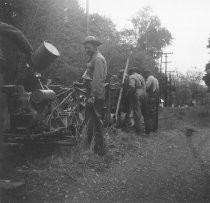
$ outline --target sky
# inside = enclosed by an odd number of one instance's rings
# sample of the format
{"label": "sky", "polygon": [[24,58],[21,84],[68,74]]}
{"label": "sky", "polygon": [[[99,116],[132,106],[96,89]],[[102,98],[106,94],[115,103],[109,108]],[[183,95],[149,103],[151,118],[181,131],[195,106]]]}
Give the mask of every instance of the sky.
{"label": "sky", "polygon": [[[176,69],[184,73],[196,66],[199,70],[204,71],[205,65],[210,59],[210,48],[209,51],[206,47],[208,43],[208,39],[210,36],[210,0],[89,0],[89,5],[90,13],[96,12],[107,17],[111,18],[116,25],[117,29],[120,30],[124,28],[129,25],[129,20],[141,9],[147,6],[151,7],[154,15],[157,15],[161,21],[162,26],[166,27],[171,33],[174,39],[171,46],[167,47],[165,51],[169,52],[173,52],[173,54],[169,56],[168,60],[172,62],[168,65],[170,70],[174,70]],[[84,5],[85,0],[82,0]]]}

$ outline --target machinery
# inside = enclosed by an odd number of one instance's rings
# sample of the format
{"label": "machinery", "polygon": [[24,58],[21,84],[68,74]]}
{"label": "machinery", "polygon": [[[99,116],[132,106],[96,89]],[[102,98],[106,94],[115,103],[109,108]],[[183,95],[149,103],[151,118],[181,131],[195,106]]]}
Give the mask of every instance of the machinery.
{"label": "machinery", "polygon": [[[14,27],[0,22],[0,36],[4,38],[2,49],[6,59],[6,64],[3,71],[4,83],[2,90],[5,96],[6,104],[7,104],[4,108],[4,118],[9,120],[7,127],[4,128],[3,139],[6,142],[14,142],[12,143],[23,142],[62,142],[65,144],[72,144],[72,139],[78,138],[78,123],[79,115],[78,113],[79,103],[74,101],[80,96],[75,97],[75,89],[69,88],[66,95],[62,96],[56,95],[56,92],[49,88],[45,83],[42,74],[55,60],[60,54],[57,48],[50,41],[45,41],[33,52],[30,44],[21,31]],[[66,101],[70,102],[67,106],[63,105]],[[14,59],[19,59],[15,61]],[[5,114],[5,109],[7,110]]]}
{"label": "machinery", "polygon": [[10,117],[10,131],[16,133],[18,132],[18,129],[23,128],[27,129],[28,133],[35,132],[48,131],[50,130],[47,125],[46,120],[47,116],[52,112],[52,104],[55,100],[56,99],[56,95],[54,91],[50,90],[38,89],[31,92],[26,92],[24,86],[20,85],[6,85],[4,86],[3,87],[3,91],[7,96],[8,110]]}
{"label": "machinery", "polygon": [[[0,23],[0,40],[2,47],[1,47],[6,60],[5,66],[3,70],[4,84],[2,88],[5,98],[6,105],[4,105],[3,112],[4,121],[8,121],[4,128],[3,139],[5,142],[20,143],[36,142],[43,143],[56,143],[68,145],[72,145],[72,143],[77,143],[80,139],[80,135],[85,128],[87,120],[85,117],[85,103],[88,93],[89,92],[77,87],[64,88],[58,85],[47,85],[46,79],[43,76],[49,67],[60,55],[58,50],[50,41],[45,41],[34,51],[27,39],[21,31],[14,27],[1,22]],[[106,98],[104,110],[102,118],[105,128],[110,125],[110,96],[109,85],[106,85]],[[1,42],[1,36],[3,39]]]}
{"label": "machinery", "polygon": [[[34,70],[38,70],[26,65],[22,70],[17,79],[16,85],[4,85],[2,89],[7,97],[8,111],[10,119],[10,128],[4,131],[4,140],[8,142],[30,142],[28,141],[51,143],[51,142],[63,144],[71,144],[74,142],[78,141],[79,135],[79,122],[83,119],[79,113],[81,110],[81,105],[84,100],[84,94],[82,97],[82,91],[79,91],[73,88],[64,88],[60,87],[60,92],[57,91],[57,93],[41,82],[42,79],[40,74],[35,74]],[[40,67],[41,63],[39,66],[40,60],[44,61],[45,65],[43,68],[47,67],[54,59],[51,55],[51,59],[46,63],[47,58],[46,53],[44,59],[39,55],[43,55],[43,52],[50,52],[50,54],[57,54],[53,57],[58,57],[59,53],[53,45],[48,42],[44,42],[41,46],[41,52],[39,49],[39,53],[35,52],[36,56],[32,55],[33,63],[35,67]],[[53,49],[52,53],[49,47]],[[41,70],[37,69],[41,72]]]}

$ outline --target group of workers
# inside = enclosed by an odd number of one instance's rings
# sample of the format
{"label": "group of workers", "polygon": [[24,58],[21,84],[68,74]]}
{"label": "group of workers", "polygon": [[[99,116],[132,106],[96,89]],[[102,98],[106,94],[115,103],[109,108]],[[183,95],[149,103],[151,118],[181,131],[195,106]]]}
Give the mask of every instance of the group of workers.
{"label": "group of workers", "polygon": [[[105,94],[105,83],[107,76],[107,64],[103,55],[99,52],[98,47],[102,44],[95,36],[87,36],[83,43],[86,54],[90,57],[86,65],[86,70],[83,75],[83,85],[87,88],[88,98],[86,104],[85,121],[87,124],[87,144],[91,145],[92,141],[95,140],[94,152],[99,155],[104,155],[105,151],[105,143],[103,135],[103,127],[102,116],[104,108]],[[133,67],[128,70],[126,79],[123,85],[123,94],[121,104],[122,109],[128,116],[132,110],[135,123],[134,126],[137,133],[142,131],[141,125],[142,121],[142,117],[144,117],[145,129],[145,133],[149,134],[152,131],[156,131],[158,128],[158,116],[159,94],[159,89],[158,80],[148,71],[144,71],[143,76],[139,73],[138,68]],[[2,36],[5,32],[7,37],[9,37],[11,32],[11,38],[15,40],[16,43],[21,45],[24,53],[31,53],[31,49],[32,49],[27,40],[19,30],[2,22],[0,24],[0,32]],[[0,51],[0,59],[3,59],[2,51]],[[78,83],[74,83],[74,85],[79,85]],[[123,71],[121,71],[122,76]]]}
{"label": "group of workers", "polygon": [[[105,94],[105,82],[107,75],[107,64],[105,59],[98,49],[101,43],[96,37],[92,36],[87,36],[83,42],[86,54],[90,57],[87,63],[86,70],[83,76],[85,86],[89,91],[89,96],[87,101],[86,114],[88,130],[87,131],[87,139],[88,145],[90,145],[94,136],[95,141],[94,152],[99,155],[103,155],[105,152],[105,146],[103,134],[102,114],[104,106]],[[141,133],[143,131],[142,127],[142,118],[144,118],[145,128],[143,132],[147,134],[157,131],[158,127],[158,117],[159,95],[159,87],[158,80],[152,75],[150,71],[145,70],[142,75],[139,73],[139,69],[137,67],[133,67],[128,69],[126,78],[123,87],[123,94],[121,102],[121,110],[128,115],[132,112],[135,123],[134,128],[137,134]],[[122,77],[123,70],[120,72]],[[76,82],[75,85],[79,85]]]}
{"label": "group of workers", "polygon": [[[125,80],[123,86],[123,91],[121,103],[121,113],[124,113],[125,115],[122,119],[120,123],[120,127],[125,127],[129,125],[130,121],[130,115],[133,114],[134,122],[134,128],[137,134],[142,133],[142,123],[145,122],[144,133],[148,134],[151,132],[157,131],[158,127],[158,117],[159,95],[159,84],[157,79],[152,75],[150,71],[145,70],[141,76],[140,71],[137,67],[130,68],[125,76]],[[120,81],[122,77],[122,69],[119,76]]]}

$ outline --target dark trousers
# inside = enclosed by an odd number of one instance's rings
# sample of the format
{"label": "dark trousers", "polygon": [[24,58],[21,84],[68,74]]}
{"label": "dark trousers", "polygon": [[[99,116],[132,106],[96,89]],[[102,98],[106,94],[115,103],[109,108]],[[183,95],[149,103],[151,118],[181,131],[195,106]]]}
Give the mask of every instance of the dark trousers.
{"label": "dark trousers", "polygon": [[133,113],[135,124],[135,129],[136,131],[140,131],[141,129],[141,120],[142,114],[141,110],[142,106],[142,98],[136,95],[133,95],[131,98],[130,102],[131,102],[133,109]]}
{"label": "dark trousers", "polygon": [[127,94],[127,90],[123,90],[122,95],[120,106],[120,112],[122,112],[128,114],[130,113],[130,101]]}
{"label": "dark trousers", "polygon": [[86,115],[85,115],[88,121],[87,122],[87,143],[89,147],[92,141],[94,137],[95,140],[94,151],[96,154],[103,155],[105,152],[105,143],[103,135],[103,130],[102,115],[104,104],[104,100],[102,99],[96,99],[94,103],[95,104],[87,104],[86,107]]}
{"label": "dark trousers", "polygon": [[144,118],[145,124],[145,130],[150,131],[156,131],[158,128],[158,115],[159,101],[159,97],[158,93],[155,93],[151,94],[143,101],[142,110]]}

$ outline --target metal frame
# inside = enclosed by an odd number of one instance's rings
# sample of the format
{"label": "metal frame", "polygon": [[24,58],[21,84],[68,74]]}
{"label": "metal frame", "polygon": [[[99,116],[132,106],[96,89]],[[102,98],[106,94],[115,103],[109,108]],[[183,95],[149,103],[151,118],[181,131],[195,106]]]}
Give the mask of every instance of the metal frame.
{"label": "metal frame", "polygon": [[[70,145],[78,143],[80,138],[79,132],[79,128],[81,123],[79,123],[79,114],[78,109],[79,105],[77,97],[76,99],[72,97],[73,93],[78,90],[73,89],[75,88],[70,88],[66,91],[62,93],[68,93],[68,95],[60,102],[53,108],[52,112],[48,117],[46,120],[50,130],[49,132],[44,132],[36,133],[30,132],[27,128],[21,127],[16,129],[18,130],[14,132],[3,132],[3,141],[7,143],[26,143],[30,142],[43,143],[48,143],[66,145]],[[67,101],[68,103],[68,108],[66,109],[62,109],[62,105]],[[74,132],[72,134],[72,130],[71,127],[75,126]],[[60,93],[56,96],[60,96],[63,94]]]}

